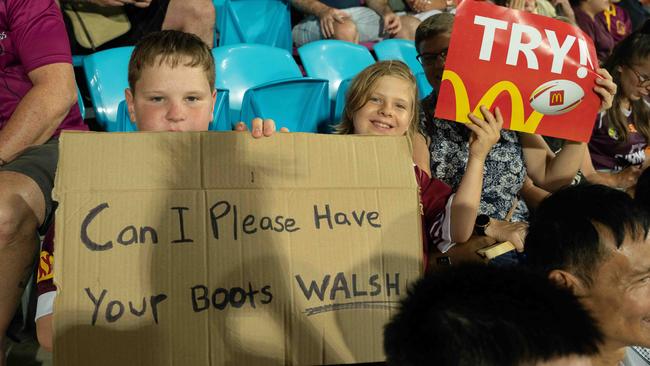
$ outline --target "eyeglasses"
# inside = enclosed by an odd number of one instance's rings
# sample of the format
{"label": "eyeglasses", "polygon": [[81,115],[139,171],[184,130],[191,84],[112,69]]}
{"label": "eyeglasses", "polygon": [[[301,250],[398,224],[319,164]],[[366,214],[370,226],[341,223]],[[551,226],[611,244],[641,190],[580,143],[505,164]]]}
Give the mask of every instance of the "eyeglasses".
{"label": "eyeglasses", "polygon": [[634,73],[638,80],[638,82],[637,86],[646,88],[650,87],[650,77],[645,77],[639,74],[633,67],[629,66],[628,65],[628,69],[629,69]]}
{"label": "eyeglasses", "polygon": [[428,66],[433,65],[437,63],[443,63],[445,62],[448,50],[446,47],[445,49],[438,53],[430,53],[418,54],[416,58],[423,66]]}

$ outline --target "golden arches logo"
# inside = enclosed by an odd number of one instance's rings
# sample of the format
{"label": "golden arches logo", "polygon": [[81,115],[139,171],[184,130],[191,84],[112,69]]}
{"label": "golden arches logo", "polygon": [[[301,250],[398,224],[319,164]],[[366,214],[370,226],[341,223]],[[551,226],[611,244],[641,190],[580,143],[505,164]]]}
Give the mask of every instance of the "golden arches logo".
{"label": "golden arches logo", "polygon": [[[493,85],[480,99],[472,111],[475,115],[481,115],[479,107],[484,104],[489,110],[497,97],[503,92],[507,92],[511,100],[511,118],[510,129],[524,132],[533,133],[535,132],[544,115],[534,110],[525,120],[524,113],[523,99],[519,90],[516,85],[509,81],[500,81]],[[442,81],[448,80],[452,84],[456,101],[456,121],[469,124],[470,120],[467,116],[470,111],[470,106],[468,94],[464,83],[458,74],[449,70],[445,70],[442,77]]]}

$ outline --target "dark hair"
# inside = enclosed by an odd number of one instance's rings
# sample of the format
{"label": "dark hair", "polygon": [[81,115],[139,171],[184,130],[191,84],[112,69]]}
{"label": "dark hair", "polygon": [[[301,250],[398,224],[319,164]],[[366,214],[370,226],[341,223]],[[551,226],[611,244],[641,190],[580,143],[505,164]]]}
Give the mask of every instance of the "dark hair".
{"label": "dark hair", "polygon": [[[604,66],[612,76],[614,81],[617,85],[618,91],[613,100],[612,107],[606,111],[609,122],[617,133],[622,142],[626,141],[628,136],[628,119],[623,113],[620,107],[621,97],[623,90],[621,83],[621,78],[620,67],[630,67],[635,63],[641,61],[650,57],[650,21],[646,21],[640,29],[634,32],[617,44],[606,61]],[[631,101],[631,105],[632,113],[631,118],[637,131],[644,137],[646,141],[650,141],[650,109],[642,98],[636,101]]]}
{"label": "dark hair", "polygon": [[647,210],[650,210],[650,169],[645,169],[639,177],[637,181],[635,192],[635,201],[641,206]]}
{"label": "dark hair", "polygon": [[566,356],[596,354],[602,337],[595,322],[572,293],[556,286],[545,276],[515,267],[496,267],[477,264],[467,264],[451,267],[444,271],[428,274],[409,289],[408,295],[401,303],[401,308],[386,327],[384,343],[388,365],[395,366],[518,366],[524,363],[533,363]]}
{"label": "dark hair", "polygon": [[431,16],[420,23],[416,30],[415,39],[415,46],[418,53],[420,52],[420,43],[425,40],[436,36],[440,34],[450,33],[452,30],[454,19],[454,15],[449,13],[440,13]]}
{"label": "dark hair", "polygon": [[561,269],[569,271],[584,281],[586,285],[591,286],[594,271],[606,257],[611,250],[603,242],[597,224],[611,232],[613,236],[616,248],[619,248],[627,237],[636,238],[647,235],[650,221],[647,213],[637,205],[629,195],[621,191],[601,185],[581,185],[562,189],[551,195],[540,204],[530,224],[525,243],[528,265],[546,274],[555,269]]}
{"label": "dark hair", "polygon": [[137,82],[141,77],[142,71],[145,67],[150,67],[157,63],[161,65],[165,63],[172,67],[176,67],[181,63],[188,67],[198,67],[203,69],[206,76],[206,80],[209,84],[212,91],[215,89],[215,65],[213,56],[209,47],[199,38],[196,35],[174,30],[165,30],[160,32],[156,32],[148,34],[138,41],[130,58],[128,70],[128,80],[130,89],[135,93],[135,86]]}

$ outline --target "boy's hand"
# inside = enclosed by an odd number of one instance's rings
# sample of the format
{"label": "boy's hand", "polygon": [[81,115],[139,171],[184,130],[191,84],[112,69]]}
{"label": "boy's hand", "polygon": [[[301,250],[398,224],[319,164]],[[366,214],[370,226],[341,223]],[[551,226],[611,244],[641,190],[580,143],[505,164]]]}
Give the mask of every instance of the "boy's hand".
{"label": "boy's hand", "polygon": [[599,68],[596,70],[600,77],[595,79],[596,85],[593,90],[598,94],[601,99],[601,106],[599,111],[602,112],[608,109],[612,106],[613,99],[617,92],[617,85],[613,81],[612,77],[607,70],[602,68]]}
{"label": "boy's hand", "polygon": [[[253,119],[251,123],[252,127],[251,135],[255,138],[259,138],[264,136],[268,137],[274,134],[276,130],[276,126],[273,119],[262,119],[258,117]],[[237,131],[248,131],[247,125],[243,122],[239,122],[234,129]],[[281,132],[290,132],[285,126],[280,129]]]}
{"label": "boy's hand", "polygon": [[500,134],[503,124],[503,119],[498,106],[495,110],[495,116],[484,106],[480,106],[480,110],[483,115],[484,119],[482,119],[470,113],[468,116],[472,123],[465,124],[472,132],[469,141],[470,157],[474,157],[484,161],[491,149],[499,140],[501,135]]}

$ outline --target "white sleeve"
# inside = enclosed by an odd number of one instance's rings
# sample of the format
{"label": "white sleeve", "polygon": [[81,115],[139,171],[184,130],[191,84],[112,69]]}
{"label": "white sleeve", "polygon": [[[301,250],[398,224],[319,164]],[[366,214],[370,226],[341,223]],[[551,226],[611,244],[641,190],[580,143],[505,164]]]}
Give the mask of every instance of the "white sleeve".
{"label": "white sleeve", "polygon": [[444,211],[440,212],[435,219],[429,231],[430,236],[432,239],[432,245],[436,246],[440,252],[445,253],[456,244],[451,240],[451,205],[455,195],[453,193],[447,200]]}

